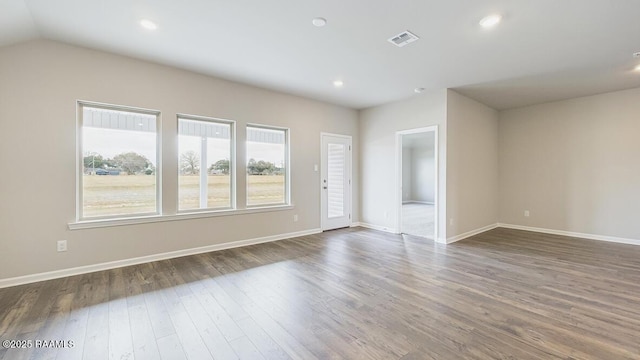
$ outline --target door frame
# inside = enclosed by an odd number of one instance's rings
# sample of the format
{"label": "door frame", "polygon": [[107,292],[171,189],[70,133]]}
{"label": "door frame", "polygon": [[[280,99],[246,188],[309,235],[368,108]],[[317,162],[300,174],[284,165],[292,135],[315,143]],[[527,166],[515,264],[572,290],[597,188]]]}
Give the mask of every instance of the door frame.
{"label": "door frame", "polygon": [[327,231],[325,221],[326,203],[323,199],[324,194],[322,180],[323,168],[323,158],[324,154],[323,141],[323,137],[327,136],[343,138],[349,140],[350,146],[348,157],[349,164],[347,170],[347,175],[349,179],[348,196],[347,194],[348,202],[347,209],[350,221],[348,226],[352,226],[353,222],[352,210],[353,206],[353,183],[352,179],[353,157],[353,137],[350,135],[339,134],[324,132],[320,132],[320,165],[318,177],[319,177],[319,186],[321,211],[320,212],[320,227],[321,231]]}
{"label": "door frame", "polygon": [[396,210],[397,215],[396,222],[396,228],[401,235],[402,231],[402,159],[402,139],[403,135],[432,132],[434,133],[434,187],[434,236],[433,240],[437,242],[439,238],[439,209],[440,205],[439,200],[439,146],[438,125],[399,131],[396,132]]}

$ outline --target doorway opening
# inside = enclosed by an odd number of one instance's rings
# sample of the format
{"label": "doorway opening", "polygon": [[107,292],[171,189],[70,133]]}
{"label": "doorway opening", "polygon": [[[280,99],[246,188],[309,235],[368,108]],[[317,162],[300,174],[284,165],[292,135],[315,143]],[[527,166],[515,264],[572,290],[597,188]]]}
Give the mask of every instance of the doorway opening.
{"label": "doorway opening", "polygon": [[438,188],[438,162],[437,127],[431,127],[402,131],[397,133],[398,153],[399,157],[398,162],[399,166],[398,177],[399,190],[398,203],[398,227],[400,233],[437,240]]}

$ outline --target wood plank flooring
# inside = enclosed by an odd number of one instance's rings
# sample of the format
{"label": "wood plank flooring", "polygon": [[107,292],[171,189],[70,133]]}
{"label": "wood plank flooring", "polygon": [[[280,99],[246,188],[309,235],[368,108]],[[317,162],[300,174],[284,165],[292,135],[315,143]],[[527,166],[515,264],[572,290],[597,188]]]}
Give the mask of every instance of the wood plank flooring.
{"label": "wood plank flooring", "polygon": [[15,287],[0,290],[0,339],[74,341],[74,348],[0,349],[0,359],[435,359],[640,359],[640,247],[498,228],[446,247],[421,238],[354,228],[259,245],[168,260]]}

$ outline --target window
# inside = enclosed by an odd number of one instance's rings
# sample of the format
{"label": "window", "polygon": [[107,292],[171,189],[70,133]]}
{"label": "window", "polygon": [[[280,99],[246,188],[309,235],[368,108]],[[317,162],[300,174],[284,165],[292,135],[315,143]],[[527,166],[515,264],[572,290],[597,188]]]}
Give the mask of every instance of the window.
{"label": "window", "polygon": [[124,217],[128,216],[158,214],[160,206],[158,185],[159,173],[159,143],[158,138],[159,112],[79,102],[79,167],[79,183],[78,219]]}
{"label": "window", "polygon": [[234,122],[204,118],[189,117],[178,115],[179,151],[179,174],[178,207],[180,211],[188,210],[233,208],[233,173],[234,166],[232,156],[234,137]]}
{"label": "window", "polygon": [[289,203],[288,174],[288,129],[283,129],[253,125],[247,127],[246,157],[247,161],[247,206],[258,206],[284,204]]}

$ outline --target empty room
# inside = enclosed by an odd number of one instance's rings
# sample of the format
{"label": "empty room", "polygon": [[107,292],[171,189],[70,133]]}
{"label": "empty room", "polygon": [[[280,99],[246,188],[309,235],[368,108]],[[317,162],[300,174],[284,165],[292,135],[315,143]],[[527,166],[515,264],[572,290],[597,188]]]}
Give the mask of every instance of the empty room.
{"label": "empty room", "polygon": [[638,0],[480,0],[336,1],[0,0],[0,267],[0,360],[36,359],[640,359],[640,25]]}

